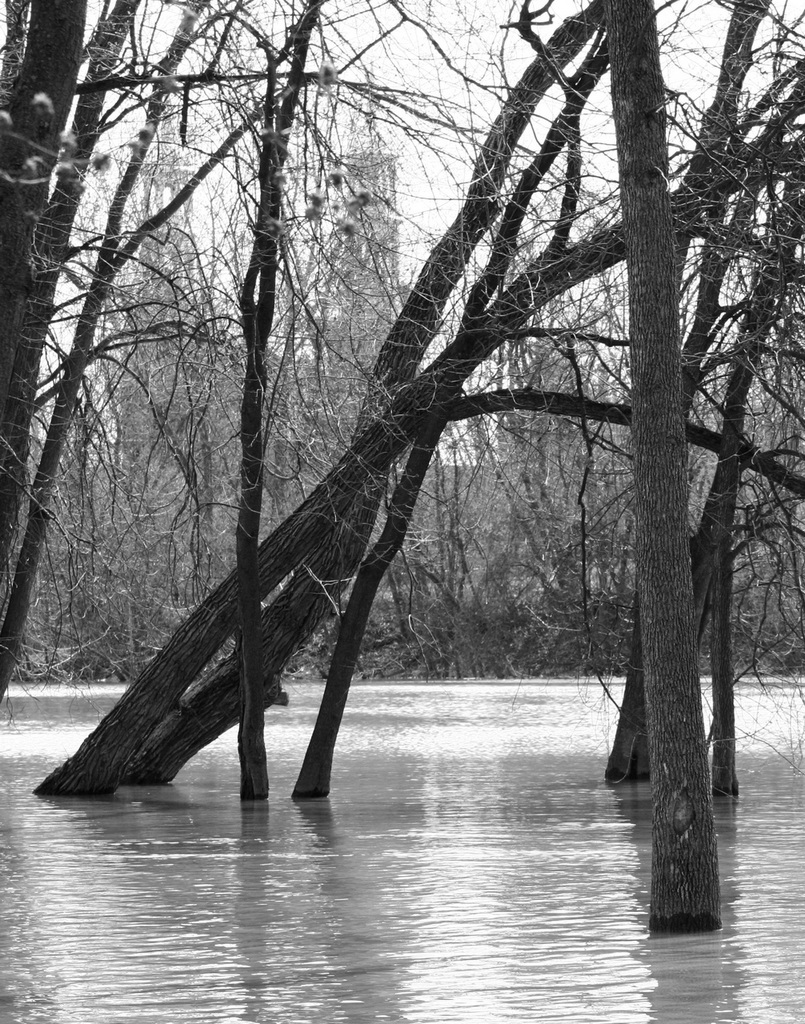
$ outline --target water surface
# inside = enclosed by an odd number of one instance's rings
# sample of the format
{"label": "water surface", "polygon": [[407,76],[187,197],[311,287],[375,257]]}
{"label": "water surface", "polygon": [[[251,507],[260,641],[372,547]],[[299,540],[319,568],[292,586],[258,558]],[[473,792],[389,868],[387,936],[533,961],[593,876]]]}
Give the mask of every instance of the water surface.
{"label": "water surface", "polygon": [[76,746],[120,694],[113,689],[16,691],[0,733],[0,907],[0,1024],[104,1024],[114,1022],[299,1024],[386,1021],[426,1024],[530,1024],[534,1022],[706,1024],[800,1024],[804,1007],[803,776],[805,705],[798,690],[745,688],[739,694],[741,800],[717,809],[725,928],[710,936],[651,938],[646,934],[651,813],[646,785],[606,786],[601,778],[616,715],[594,683],[364,684],[354,686],[340,742],[330,800],[294,804],[289,798],[315,717],[320,686],[290,683],[291,705],[267,716],[272,793],[270,805],[240,805],[235,737],[229,733],[190,763],[170,787],[123,788],[113,797],[38,799],[31,789]]}

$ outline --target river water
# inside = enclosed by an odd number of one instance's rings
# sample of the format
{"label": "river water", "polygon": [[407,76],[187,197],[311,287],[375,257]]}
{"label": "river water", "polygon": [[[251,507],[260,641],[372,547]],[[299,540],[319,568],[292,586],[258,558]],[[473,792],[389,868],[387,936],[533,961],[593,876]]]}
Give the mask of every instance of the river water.
{"label": "river water", "polygon": [[423,1024],[601,1024],[714,1024],[800,1024],[805,1013],[805,804],[802,772],[805,704],[797,688],[739,689],[740,800],[717,808],[724,929],[707,936],[651,938],[646,934],[651,813],[646,785],[606,786],[601,778],[615,717],[612,705],[595,683],[361,683],[353,688],[337,754],[330,800],[295,804],[289,798],[315,716],[320,685],[290,683],[291,706],[267,715],[272,795],[269,805],[240,805],[234,734],[223,737],[186,767],[171,787],[124,788],[112,797],[40,799],[30,795],[35,784],[76,747],[121,692],[110,689],[12,691],[9,716],[0,727],[0,1024],[190,1024],[300,1024],[384,1021]]}

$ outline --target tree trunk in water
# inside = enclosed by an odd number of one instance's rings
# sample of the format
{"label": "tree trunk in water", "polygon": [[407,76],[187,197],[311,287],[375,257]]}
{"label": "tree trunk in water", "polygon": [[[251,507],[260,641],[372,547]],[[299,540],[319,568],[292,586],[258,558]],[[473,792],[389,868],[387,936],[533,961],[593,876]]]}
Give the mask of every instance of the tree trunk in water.
{"label": "tree trunk in water", "polygon": [[638,583],[644,663],[653,806],[651,906],[649,924],[651,931],[702,931],[720,928],[720,902],[716,843],[697,662],[687,518],[688,500],[685,429],[683,418],[675,235],[667,183],[668,162],[665,129],[665,99],[654,10],[651,0],[609,0],[607,17],[612,58],[612,90],[627,257],[633,386],[633,434]]}
{"label": "tree trunk in water", "polygon": [[[171,783],[182,767],[199,751],[238,723],[240,713],[239,666],[237,657],[233,655],[219,666],[202,685],[188,692],[177,707],[152,732],[126,768],[121,778],[120,785],[165,785]],[[267,709],[277,702],[281,689],[278,675],[263,671],[263,708]]]}
{"label": "tree trunk in water", "polygon": [[[175,632],[168,643],[74,755],[48,776],[35,792],[44,795],[112,792],[119,785],[127,764],[161,721],[178,707],[183,693],[235,629],[237,618],[237,582],[232,572]],[[261,543],[259,553],[261,599],[300,565],[338,563],[342,555],[335,546],[343,525],[353,518],[367,487],[374,491],[384,479],[394,458],[399,454],[424,411],[439,399],[439,384],[434,391],[433,383],[425,374],[401,396],[405,415],[370,424],[332,472],[317,486],[301,506]],[[456,387],[449,379],[444,401],[453,396]],[[376,514],[376,502],[369,512]]]}
{"label": "tree trunk in water", "polygon": [[410,456],[403,476],[392,497],[390,510],[383,532],[359,571],[343,618],[330,666],[319,712],[293,794],[296,799],[326,797],[329,793],[333,754],[357,659],[377,589],[388,567],[403,543],[418,494],[445,423],[441,417],[431,416]]}
{"label": "tree trunk in water", "polygon": [[[736,122],[742,85],[754,62],[753,41],[769,5],[769,0],[738,0],[734,6],[721,60],[721,70],[715,95],[704,116],[699,143],[688,173],[688,185],[693,191],[712,169],[730,137],[730,126]],[[702,253],[696,309],[691,329],[685,341],[682,383],[682,404],[686,414],[690,411],[701,377],[702,362],[712,342],[712,331],[723,313],[720,298],[721,288],[731,260],[721,244],[705,243]],[[635,615],[631,657],[616,736],[605,776],[612,782],[622,778],[648,777],[648,764],[644,757],[645,772],[635,776],[629,773],[631,753],[637,749],[639,729],[645,730],[644,690],[640,649],[639,624]],[[690,540],[697,642],[699,649],[708,618],[713,546],[707,516],[703,515],[699,530]],[[723,199],[710,212],[711,220],[724,220],[727,205]],[[677,256],[682,261],[690,243],[690,238],[679,238]]]}
{"label": "tree trunk in water", "polygon": [[[264,729],[264,706],[262,668],[262,660],[259,655],[260,640],[258,616],[258,630],[254,635],[257,640],[258,658],[256,667],[247,663],[249,656],[244,649],[243,636],[239,640],[239,677],[240,687],[238,749],[240,768],[240,799],[244,801],[265,800],[269,794],[269,784]],[[249,624],[248,614],[243,620]]]}
{"label": "tree trunk in water", "polygon": [[[264,731],[263,654],[262,619],[259,567],[259,535],[262,507],[264,467],[263,410],[267,394],[267,378],[264,359],[266,346],[274,325],[279,249],[277,232],[268,230],[269,223],[278,224],[282,216],[280,175],[287,151],[275,142],[292,129],[302,70],[305,66],[310,35],[318,15],[320,0],[310,3],[304,29],[295,40],[296,52],[283,104],[275,103],[275,60],[267,54],[267,81],[264,109],[265,130],[261,144],[259,166],[260,194],[251,256],[240,296],[241,319],[246,348],[246,365],[241,406],[241,490],[236,541],[240,635],[239,681],[240,685],[240,710],[238,749],[241,772],[241,801],[267,799],[269,787]],[[268,408],[269,423],[274,409]]]}
{"label": "tree trunk in water", "polygon": [[639,602],[635,599],[631,650],[626,676],[624,692],[615,736],[605,772],[606,780],[613,783],[629,780],[649,779],[650,774],[645,704],[645,686],[639,610]]}
{"label": "tree trunk in water", "polygon": [[263,482],[263,400],[265,392],[264,343],[256,330],[254,304],[243,290],[244,332],[247,339],[247,364],[241,410],[241,494],[236,536],[236,555],[238,584],[240,713],[238,748],[241,772],[240,795],[242,801],[267,799],[269,787],[264,731],[262,633],[258,554]]}
{"label": "tree trunk in water", "polygon": [[[289,583],[262,613],[264,706],[268,707],[278,699],[280,674],[288,659],[303,645],[326,614],[338,605],[342,588],[357,568],[372,529],[380,492],[375,487],[356,504],[351,516],[343,520],[330,545],[322,549],[294,574]],[[232,655],[191,687],[144,741],[126,766],[121,782],[125,784],[162,784],[170,782],[186,762],[201,749],[238,722],[238,660]]]}
{"label": "tree trunk in water", "polygon": [[747,411],[747,401],[763,346],[777,321],[785,293],[780,284],[791,265],[798,267],[798,251],[805,228],[805,201],[798,183],[791,181],[786,185],[780,206],[781,213],[770,226],[771,237],[767,244],[767,259],[757,266],[752,294],[753,300],[741,323],[741,344],[726,391],[723,420],[723,436],[716,475],[718,486],[709,512],[715,541],[713,563],[711,655],[713,687],[713,748],[712,785],[714,794],[737,797],[739,791],[735,761],[734,673],[732,657],[732,627],[731,618],[733,571],[732,537],[741,478],[740,451]]}
{"label": "tree trunk in water", "polygon": [[[728,384],[724,410],[722,443],[719,460],[703,518],[703,525],[710,537],[712,575],[711,596],[711,662],[713,711],[712,734],[713,747],[712,768],[712,789],[714,795],[738,797],[738,786],[735,757],[734,675],[732,653],[732,535],[741,476],[738,452],[745,418],[747,396],[754,376],[753,366],[761,337],[750,335],[749,344],[740,354]],[[743,329],[756,327],[755,317],[750,313]]]}
{"label": "tree trunk in water", "polygon": [[734,677],[732,659],[731,617],[732,579],[732,555],[729,537],[724,537],[717,547],[714,571],[711,646],[713,721],[712,786],[714,795],[737,797],[739,790],[736,770],[735,751]]}
{"label": "tree trunk in water", "polygon": [[[645,702],[645,688],[642,645],[639,614],[639,601],[635,598],[631,651],[616,732],[605,773],[606,780],[613,783],[627,780],[650,779]],[[698,654],[709,616],[710,606],[708,598],[712,574],[713,542],[708,515],[705,510],[697,533],[690,540],[691,565],[694,600],[694,621],[696,625],[696,649]],[[708,509],[713,499],[713,488],[718,486],[720,478],[715,476],[706,508]]]}

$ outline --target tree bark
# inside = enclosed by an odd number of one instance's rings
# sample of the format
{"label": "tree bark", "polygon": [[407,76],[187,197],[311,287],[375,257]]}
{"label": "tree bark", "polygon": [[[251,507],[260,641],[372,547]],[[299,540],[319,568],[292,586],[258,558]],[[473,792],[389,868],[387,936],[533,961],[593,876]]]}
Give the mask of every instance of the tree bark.
{"label": "tree bark", "polygon": [[[274,56],[266,54],[268,70],[263,122],[269,130],[263,133],[259,164],[260,198],[251,257],[241,292],[241,316],[246,349],[246,367],[241,407],[241,490],[236,541],[240,638],[240,715],[238,745],[241,773],[241,801],[268,798],[269,786],[264,731],[263,652],[259,559],[259,543],[264,471],[263,409],[267,398],[265,351],[274,326],[277,280],[280,252],[278,231],[282,214],[280,175],[288,152],[277,140],[286,139],[293,127],[311,35],[318,21],[322,0],[311,0],[289,37],[288,46],[292,55],[291,68],[280,99],[275,98],[276,72]],[[273,400],[267,411],[269,430],[273,413]]]}
{"label": "tree bark", "polygon": [[636,509],[636,554],[643,648],[653,807],[651,904],[649,926],[652,931],[702,931],[720,928],[718,864],[697,661],[687,522],[686,442],[682,407],[679,317],[674,227],[669,193],[664,91],[654,10],[651,0],[609,0],[607,15],[612,61],[612,91],[627,258],[633,387],[633,438]]}
{"label": "tree bark", "polygon": [[86,14],[86,0],[70,0],[54,5],[52,0],[32,0],[24,56],[7,108],[12,127],[0,136],[0,321],[0,414],[4,410],[10,388],[15,355],[19,344],[27,300],[32,281],[31,251],[34,229],[46,202],[50,172],[56,163],[60,142],[73,99],[83,51],[83,37]]}
{"label": "tree bark", "polygon": [[612,783],[649,779],[650,769],[645,704],[645,683],[640,622],[639,603],[636,597],[632,608],[634,614],[631,649],[628,663],[623,696],[615,736],[605,772],[605,779]]}
{"label": "tree bark", "polygon": [[[266,388],[266,377],[264,361],[265,336],[257,331],[255,306],[249,286],[254,284],[248,275],[241,302],[247,346],[247,361],[241,409],[241,491],[236,537],[236,558],[238,585],[240,712],[238,747],[241,772],[240,796],[242,801],[268,799],[269,786],[264,731],[264,718],[261,613],[259,574],[259,533],[261,517],[263,481],[263,405]],[[272,307],[269,323],[273,320],[274,275],[271,275],[269,301]],[[276,269],[276,251],[270,266]],[[261,299],[266,296],[261,287]],[[259,241],[254,249],[257,256]]]}
{"label": "tree bark", "polygon": [[712,787],[714,796],[737,797],[739,792],[736,764],[734,690],[734,675],[732,655],[732,551],[729,534],[725,531],[716,548],[713,581],[711,653],[713,717],[712,732]]}
{"label": "tree bark", "polygon": [[[754,62],[752,47],[756,33],[768,9],[769,0],[740,0],[734,6],[723,51],[716,93],[704,116],[697,149],[686,177],[686,184],[691,193],[709,191],[708,175],[712,174],[717,159],[729,144],[738,113],[738,103],[743,83]],[[683,346],[682,397],[685,414],[689,412],[701,380],[703,360],[713,341],[712,332],[722,312],[720,301],[721,286],[733,257],[724,245],[706,242],[700,259],[698,295],[693,323]],[[633,652],[626,681],[622,710],[605,776],[610,781],[633,777],[630,773],[629,751],[636,749],[645,719],[643,676]],[[695,611],[700,642],[707,616],[707,598],[711,575],[711,549],[700,529],[691,541]],[[723,223],[726,210],[726,194],[713,199],[706,210],[711,221]],[[690,236],[678,235],[677,263],[681,270],[691,241]],[[635,615],[631,650],[642,652],[639,634],[639,617]],[[649,777],[648,764],[644,761],[645,773],[639,777]]]}
{"label": "tree bark", "polygon": [[732,581],[733,577],[732,536],[741,475],[738,451],[744,424],[748,391],[754,375],[754,361],[757,356],[757,347],[753,352],[751,347],[739,360],[728,386],[723,419],[723,440],[716,471],[699,533],[705,534],[711,572],[711,662],[713,711],[712,734],[712,787],[714,795],[738,797],[738,787],[735,753],[734,673],[732,651]]}

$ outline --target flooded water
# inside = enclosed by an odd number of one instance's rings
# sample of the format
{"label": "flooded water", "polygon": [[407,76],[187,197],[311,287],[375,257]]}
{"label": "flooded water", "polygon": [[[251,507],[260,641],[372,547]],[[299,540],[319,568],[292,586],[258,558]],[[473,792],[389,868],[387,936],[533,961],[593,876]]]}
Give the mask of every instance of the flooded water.
{"label": "flooded water", "polygon": [[717,810],[725,928],[704,937],[649,938],[646,930],[650,852],[648,788],[642,784],[609,788],[601,779],[615,713],[595,684],[524,684],[359,684],[353,689],[337,756],[330,800],[295,804],[289,798],[313,723],[320,686],[290,683],[291,707],[269,713],[271,805],[241,806],[233,733],[196,757],[171,787],[122,789],[112,798],[42,800],[30,795],[35,784],[78,744],[118,694],[108,688],[81,695],[63,690],[12,694],[10,718],[0,726],[0,1024],[108,1024],[112,1022],[300,1024],[385,1021],[425,1024],[601,1024],[714,1024],[799,1024],[805,1011],[805,907],[803,755],[805,704],[797,689],[740,690],[740,800]]}

